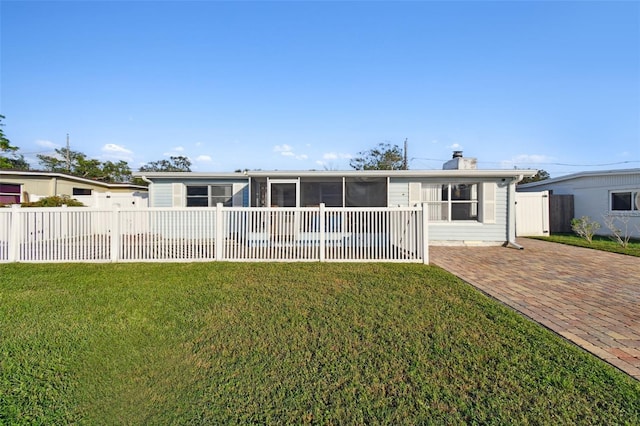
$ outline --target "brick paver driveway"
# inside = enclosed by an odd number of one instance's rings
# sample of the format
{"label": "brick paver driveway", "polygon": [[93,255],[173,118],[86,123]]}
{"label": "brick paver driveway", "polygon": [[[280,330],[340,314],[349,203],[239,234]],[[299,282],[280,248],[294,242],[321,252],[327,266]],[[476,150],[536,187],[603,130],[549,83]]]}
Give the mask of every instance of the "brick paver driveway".
{"label": "brick paver driveway", "polygon": [[610,253],[530,239],[519,239],[518,243],[524,246],[524,250],[499,247],[430,247],[430,262],[445,269],[486,293],[559,334],[636,378],[640,380],[640,258]]}

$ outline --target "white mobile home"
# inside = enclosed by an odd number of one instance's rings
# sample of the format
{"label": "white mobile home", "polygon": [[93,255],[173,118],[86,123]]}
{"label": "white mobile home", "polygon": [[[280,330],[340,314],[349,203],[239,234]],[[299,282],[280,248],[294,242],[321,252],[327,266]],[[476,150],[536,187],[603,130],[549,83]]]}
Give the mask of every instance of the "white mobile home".
{"label": "white mobile home", "polygon": [[613,219],[618,228],[626,227],[626,232],[633,237],[640,238],[640,169],[623,169],[603,171],[583,172],[526,184],[518,185],[518,192],[525,192],[549,191],[551,195],[573,195],[574,217],[588,216],[591,220],[599,222],[601,226],[597,233],[601,235],[611,234],[605,223],[605,216]]}
{"label": "white mobile home", "polygon": [[515,241],[515,184],[523,178],[535,175],[536,170],[477,170],[472,159],[455,158],[445,165],[446,170],[292,171],[247,171],[242,173],[142,172],[133,174],[149,182],[149,203],[151,207],[177,208],[200,207],[215,207],[218,203],[230,207],[254,207],[258,208],[281,207],[297,208],[323,205],[334,208],[364,207],[393,209],[426,203],[429,217],[429,239],[431,244],[476,244],[497,245]]}

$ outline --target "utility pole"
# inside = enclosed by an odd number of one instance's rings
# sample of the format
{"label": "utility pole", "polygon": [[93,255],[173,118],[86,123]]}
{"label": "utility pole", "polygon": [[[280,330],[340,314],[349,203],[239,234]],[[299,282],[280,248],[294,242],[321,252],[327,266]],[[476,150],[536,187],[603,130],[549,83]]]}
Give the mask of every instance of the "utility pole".
{"label": "utility pole", "polygon": [[404,170],[408,170],[408,152],[407,154],[408,146],[408,138],[405,138],[404,145],[403,165],[402,168]]}
{"label": "utility pole", "polygon": [[67,132],[66,147],[66,159],[67,169],[67,173],[70,173],[71,165],[70,154],[70,150],[69,135]]}

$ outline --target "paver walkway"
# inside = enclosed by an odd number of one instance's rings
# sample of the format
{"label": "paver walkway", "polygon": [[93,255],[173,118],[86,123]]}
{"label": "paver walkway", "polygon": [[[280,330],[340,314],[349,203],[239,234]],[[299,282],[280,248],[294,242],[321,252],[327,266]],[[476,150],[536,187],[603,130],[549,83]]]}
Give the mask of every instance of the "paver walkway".
{"label": "paver walkway", "polygon": [[640,376],[640,258],[622,255],[531,239],[518,239],[518,244],[525,246],[524,250],[500,247],[430,247],[430,262],[445,269],[486,293],[559,334],[639,380]]}

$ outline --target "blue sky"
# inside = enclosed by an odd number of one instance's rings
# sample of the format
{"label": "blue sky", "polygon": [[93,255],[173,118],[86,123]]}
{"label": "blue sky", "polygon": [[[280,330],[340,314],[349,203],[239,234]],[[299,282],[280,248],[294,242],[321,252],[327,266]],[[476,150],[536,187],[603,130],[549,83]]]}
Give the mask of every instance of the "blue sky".
{"label": "blue sky", "polygon": [[0,114],[6,115],[4,132],[29,160],[65,145],[69,133],[71,148],[103,161],[125,159],[134,170],[144,163],[180,154],[191,158],[194,171],[349,169],[349,158],[382,142],[402,146],[406,138],[411,169],[439,169],[455,148],[478,160],[481,169],[542,168],[557,176],[578,171],[640,167],[640,2],[543,1],[363,2],[73,1],[4,1],[0,2],[1,37]]}

